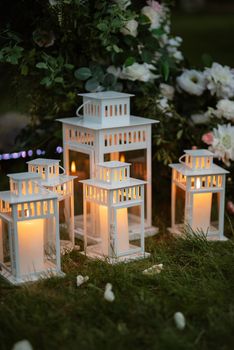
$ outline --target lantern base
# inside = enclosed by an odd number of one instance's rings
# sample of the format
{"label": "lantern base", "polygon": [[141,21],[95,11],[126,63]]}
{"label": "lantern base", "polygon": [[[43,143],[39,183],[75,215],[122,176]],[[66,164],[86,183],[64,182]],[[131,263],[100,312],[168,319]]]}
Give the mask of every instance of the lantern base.
{"label": "lantern base", "polygon": [[18,285],[26,283],[35,282],[41,279],[43,279],[53,277],[64,277],[65,273],[61,271],[57,271],[54,264],[46,262],[45,265],[45,271],[34,273],[27,275],[22,276],[18,278],[17,278],[9,272],[10,271],[3,266],[5,265],[1,265],[0,276],[1,276],[9,282],[14,285]]}
{"label": "lantern base", "polygon": [[[129,228],[130,240],[135,240],[140,239],[141,235],[141,233],[139,227],[139,219],[137,216],[130,214],[129,217]],[[75,216],[75,230],[74,228],[75,236],[79,239],[84,240],[84,234],[83,219],[83,215],[77,215],[79,216]],[[145,234],[144,232],[145,238],[154,236],[158,233],[159,229],[156,227],[148,225],[146,221],[145,222]],[[87,238],[94,241],[98,242],[100,238],[99,237],[95,238],[95,236],[90,235],[87,235]]]}
{"label": "lantern base", "polygon": [[[125,263],[127,263],[134,260],[138,260],[142,259],[147,258],[150,256],[150,255],[151,254],[146,252],[142,253],[139,247],[139,251],[136,251],[137,246],[131,245],[130,246],[130,250],[124,255],[117,257],[110,257],[106,256],[101,253],[101,246],[100,244],[96,244],[87,248],[86,252],[82,252],[82,254],[92,259],[96,259],[105,261],[110,264]],[[131,253],[131,249],[136,252]]]}
{"label": "lantern base", "polygon": [[[211,225],[210,232],[207,233],[209,234],[205,234],[207,240],[212,241],[226,241],[228,240],[225,236],[221,235],[220,234],[215,227],[212,227]],[[167,228],[170,234],[176,235],[182,237],[182,238],[186,238],[186,236],[184,232],[184,227],[186,227],[182,224],[179,224],[172,227]]]}

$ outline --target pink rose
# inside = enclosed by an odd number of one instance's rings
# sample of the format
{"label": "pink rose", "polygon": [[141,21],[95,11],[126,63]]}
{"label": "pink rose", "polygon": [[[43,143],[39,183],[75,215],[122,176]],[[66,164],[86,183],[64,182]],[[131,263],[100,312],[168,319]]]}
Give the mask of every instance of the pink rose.
{"label": "pink rose", "polygon": [[197,148],[198,147],[194,145],[193,147],[192,145],[192,150],[196,150]]}
{"label": "pink rose", "polygon": [[154,11],[159,13],[160,11],[161,13],[162,8],[161,4],[159,2],[152,0],[148,0],[147,2],[147,6],[148,4]]}
{"label": "pink rose", "polygon": [[208,145],[212,145],[213,141],[213,133],[211,132],[209,132],[205,134],[202,136],[202,141]]}
{"label": "pink rose", "polygon": [[226,208],[229,213],[229,214],[234,215],[234,203],[232,201],[228,201],[226,207]]}

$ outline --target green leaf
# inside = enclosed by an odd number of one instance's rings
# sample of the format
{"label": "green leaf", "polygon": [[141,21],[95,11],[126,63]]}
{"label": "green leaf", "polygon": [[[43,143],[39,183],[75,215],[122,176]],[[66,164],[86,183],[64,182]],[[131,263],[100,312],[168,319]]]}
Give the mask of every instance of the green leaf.
{"label": "green leaf", "polygon": [[40,69],[48,69],[48,68],[47,64],[43,62],[40,62],[36,64],[36,67]]}
{"label": "green leaf", "polygon": [[161,36],[166,32],[161,28],[156,28],[158,29],[153,29],[151,32],[152,34],[157,36]]}
{"label": "green leaf", "polygon": [[92,67],[91,68],[92,75],[94,79],[100,82],[103,80],[104,76],[104,72],[101,66],[97,65],[96,65]]}
{"label": "green leaf", "polygon": [[113,48],[113,50],[117,53],[123,52],[123,50],[116,45],[114,43]]}
{"label": "green leaf", "polygon": [[103,84],[105,87],[109,87],[113,86],[116,82],[117,79],[116,78],[113,74],[109,73],[107,73],[104,78],[103,83]]}
{"label": "green leaf", "polygon": [[108,31],[108,24],[106,22],[102,22],[98,24],[97,27],[99,30],[104,32]]}
{"label": "green leaf", "polygon": [[64,67],[67,69],[72,70],[74,67],[74,65],[70,64],[66,64],[68,63],[64,64]]}
{"label": "green leaf", "polygon": [[86,80],[92,76],[91,70],[90,69],[86,67],[84,67],[77,69],[74,73],[74,74],[76,78],[76,79],[81,80]]}
{"label": "green leaf", "polygon": [[164,77],[164,80],[167,81],[169,76],[170,70],[168,61],[163,61],[162,64],[161,68],[163,77]]}
{"label": "green leaf", "polygon": [[86,90],[91,92],[95,91],[98,87],[99,86],[99,82],[96,79],[92,78],[90,79],[86,82],[85,87]]}
{"label": "green leaf", "polygon": [[176,136],[178,140],[181,139],[183,132],[183,130],[180,130],[178,131]]}
{"label": "green leaf", "polygon": [[125,60],[124,65],[125,67],[130,66],[135,63],[135,58],[133,57],[129,57]]}
{"label": "green leaf", "polygon": [[29,75],[28,74],[28,72],[29,70],[27,65],[22,65],[21,68],[21,74],[25,76]]}
{"label": "green leaf", "polygon": [[142,59],[145,63],[151,63],[152,60],[154,56],[154,54],[148,50],[143,50],[141,55]]}
{"label": "green leaf", "polygon": [[53,80],[57,83],[59,83],[63,84],[64,82],[63,77],[57,77]]}
{"label": "green leaf", "polygon": [[46,87],[50,87],[52,84],[52,80],[48,77],[44,77],[40,82],[41,85],[45,85]]}

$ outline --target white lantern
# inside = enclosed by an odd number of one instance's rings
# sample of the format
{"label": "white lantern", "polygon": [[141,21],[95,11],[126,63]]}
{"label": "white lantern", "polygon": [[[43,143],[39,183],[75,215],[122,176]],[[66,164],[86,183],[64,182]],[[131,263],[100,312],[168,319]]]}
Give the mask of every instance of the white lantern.
{"label": "white lantern", "polygon": [[[108,92],[88,93],[80,94],[83,98],[83,102],[78,111],[83,107],[85,115],[77,117],[62,119],[58,120],[63,123],[63,136],[64,164],[67,174],[77,175],[80,180],[94,178],[96,164],[108,161],[126,161],[134,164],[131,170],[132,176],[146,181],[145,190],[145,218],[144,223],[146,236],[153,235],[157,232],[156,228],[152,227],[152,175],[151,165],[152,161],[151,151],[152,125],[159,121],[130,115],[130,97],[134,95],[119,92],[107,91]],[[76,198],[82,195],[83,190],[82,186],[79,182],[75,181],[75,209],[75,231],[82,239],[83,235],[83,208],[80,202]],[[136,218],[131,223],[131,239],[139,238],[140,232],[136,232],[136,225],[138,218],[138,213],[132,208],[132,218]]]}
{"label": "white lantern", "polygon": [[[145,253],[144,242],[144,191],[145,181],[130,178],[130,164],[117,161],[98,163],[96,171],[96,178],[82,181],[84,188],[84,233],[85,251],[88,256],[95,258],[108,258],[111,263],[124,260],[137,259],[150,255]],[[128,210],[133,207],[138,207],[140,214],[138,218],[138,229],[140,233],[140,247],[130,243],[130,225],[131,215]],[[95,232],[95,240],[94,235],[89,234]]]}
{"label": "white lantern", "polygon": [[171,164],[172,172],[172,199],[171,206],[172,226],[169,230],[174,233],[182,234],[184,228],[184,224],[188,225],[194,231],[202,231],[207,235],[207,239],[225,240],[223,231],[224,225],[225,188],[225,176],[229,172],[213,163],[214,154],[207,150],[186,150],[184,155],[180,159],[178,164]]}
{"label": "white lantern", "polygon": [[[40,174],[42,179],[40,183],[44,187],[58,195],[59,207],[60,231],[60,238],[61,252],[66,252],[71,249],[75,247],[74,228],[74,205],[73,182],[76,176],[69,176],[65,174],[65,170],[59,165],[60,160],[39,158],[31,161],[27,162],[28,166],[28,171],[35,173]],[[60,169],[62,169],[62,174],[60,174]]]}
{"label": "white lantern", "polygon": [[0,273],[12,283],[17,284],[29,281],[34,281],[42,277],[47,277],[52,274],[55,275],[64,275],[61,271],[60,255],[59,226],[57,202],[58,195],[40,187],[39,182],[41,178],[39,174],[31,173],[20,173],[8,175],[10,180],[10,191],[0,192],[0,260],[1,268]]}

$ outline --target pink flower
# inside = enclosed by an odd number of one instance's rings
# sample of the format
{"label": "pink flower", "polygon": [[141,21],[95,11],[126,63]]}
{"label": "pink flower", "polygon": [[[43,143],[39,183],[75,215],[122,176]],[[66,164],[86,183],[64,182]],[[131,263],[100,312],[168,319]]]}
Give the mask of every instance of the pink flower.
{"label": "pink flower", "polygon": [[192,150],[196,150],[197,148],[198,147],[194,145],[193,147],[192,145]]}
{"label": "pink flower", "polygon": [[229,213],[229,214],[234,215],[234,203],[232,201],[228,201],[226,207],[226,208]]}
{"label": "pink flower", "polygon": [[159,4],[159,2],[152,0],[148,0],[147,2],[147,6],[148,5],[156,12],[161,12],[162,8],[161,4]]}
{"label": "pink flower", "polygon": [[202,136],[202,141],[208,145],[212,145],[213,141],[213,133],[211,132],[209,132],[205,134]]}

